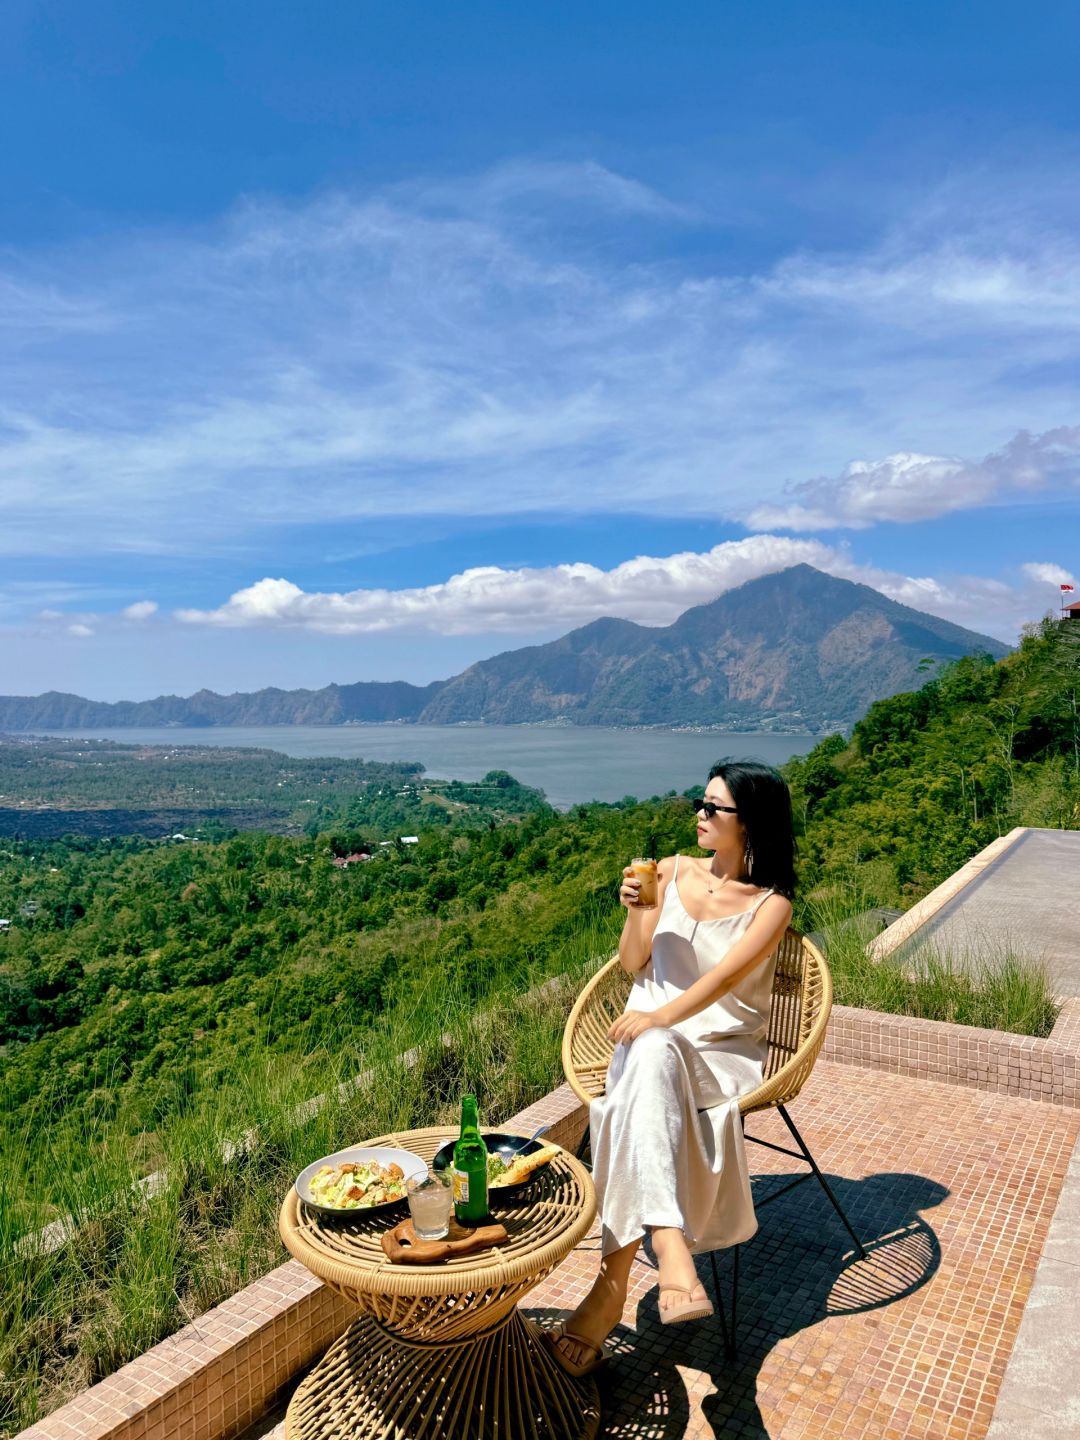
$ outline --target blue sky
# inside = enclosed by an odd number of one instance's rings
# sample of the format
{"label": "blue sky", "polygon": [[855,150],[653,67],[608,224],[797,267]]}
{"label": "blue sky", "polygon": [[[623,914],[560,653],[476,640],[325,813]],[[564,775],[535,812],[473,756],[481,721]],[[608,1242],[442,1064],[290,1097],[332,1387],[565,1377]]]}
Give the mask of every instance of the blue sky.
{"label": "blue sky", "polygon": [[447,675],[485,654],[551,637],[606,613],[658,625],[733,585],[803,560],[1008,641],[1080,570],[1080,109],[1074,71],[1080,23],[1074,5],[770,4],[419,5],[8,2],[0,18],[0,386],[0,692],[64,689],[100,698]]}

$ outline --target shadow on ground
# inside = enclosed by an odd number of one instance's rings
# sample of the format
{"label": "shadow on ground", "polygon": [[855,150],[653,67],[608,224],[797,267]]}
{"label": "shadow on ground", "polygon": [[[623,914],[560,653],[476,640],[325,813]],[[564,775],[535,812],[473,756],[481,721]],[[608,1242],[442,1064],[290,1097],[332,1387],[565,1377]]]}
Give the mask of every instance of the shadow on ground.
{"label": "shadow on ground", "polygon": [[[940,1266],[938,1238],[919,1213],[940,1203],[949,1193],[945,1186],[919,1175],[879,1173],[857,1181],[828,1176],[829,1183],[867,1249],[867,1259],[860,1259],[820,1189],[804,1186],[775,1201],[762,1213],[759,1233],[741,1249],[737,1359],[728,1362],[716,1320],[669,1328],[659,1324],[655,1289],[640,1302],[636,1330],[620,1327],[610,1339],[612,1357],[597,1375],[603,1407],[602,1435],[647,1440],[683,1440],[696,1406],[718,1435],[736,1440],[768,1440],[769,1433],[757,1403],[757,1377],[765,1359],[779,1342],[830,1316],[857,1315],[885,1308],[926,1285]],[[788,1176],[761,1176],[754,1180],[755,1200],[762,1200]],[[725,1306],[730,1302],[731,1256],[718,1256]],[[711,1265],[703,1255],[697,1264],[708,1289],[712,1289]],[[688,1369],[702,1372],[690,1396],[682,1372]]]}

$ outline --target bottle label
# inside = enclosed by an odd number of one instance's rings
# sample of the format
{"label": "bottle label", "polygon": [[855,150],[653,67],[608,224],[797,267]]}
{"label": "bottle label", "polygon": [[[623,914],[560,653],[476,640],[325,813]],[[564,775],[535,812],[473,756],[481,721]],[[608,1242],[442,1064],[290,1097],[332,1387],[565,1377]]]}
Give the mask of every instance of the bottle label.
{"label": "bottle label", "polygon": [[455,1205],[467,1205],[469,1201],[469,1175],[464,1171],[453,1167],[452,1171],[453,1199]]}

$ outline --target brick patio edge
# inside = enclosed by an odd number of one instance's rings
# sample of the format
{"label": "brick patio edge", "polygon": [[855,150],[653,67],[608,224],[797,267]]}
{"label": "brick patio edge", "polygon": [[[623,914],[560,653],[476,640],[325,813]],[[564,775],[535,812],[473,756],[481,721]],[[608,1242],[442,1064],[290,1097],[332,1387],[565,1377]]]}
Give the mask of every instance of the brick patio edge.
{"label": "brick patio edge", "polygon": [[822,1054],[824,1059],[847,1064],[1076,1108],[1080,1107],[1080,1075],[1077,1070],[1080,1047],[1080,998],[1065,999],[1051,1035],[1046,1039],[839,1006],[833,1008]]}

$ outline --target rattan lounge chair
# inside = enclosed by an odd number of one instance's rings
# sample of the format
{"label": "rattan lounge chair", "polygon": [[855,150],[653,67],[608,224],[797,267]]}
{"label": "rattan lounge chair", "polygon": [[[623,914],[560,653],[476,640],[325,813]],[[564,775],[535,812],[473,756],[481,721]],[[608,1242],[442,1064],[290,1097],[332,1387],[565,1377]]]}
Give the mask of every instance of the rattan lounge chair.
{"label": "rattan lounge chair", "polygon": [[[809,1178],[816,1177],[860,1254],[865,1259],[865,1250],[785,1107],[805,1085],[822,1047],[832,1003],[832,979],[823,956],[809,939],[790,928],[780,943],[777,958],[768,1036],[768,1055],[762,1084],[740,1098],[739,1109],[745,1132],[745,1117],[757,1111],[776,1107],[798,1147],[798,1151],[746,1134],[744,1138],[807,1163],[810,1169],[756,1203],[758,1210]],[[606,1033],[623,1010],[632,980],[614,957],[587,984],[570,1013],[563,1036],[562,1065],[570,1086],[586,1105],[604,1093],[606,1073],[614,1046]],[[734,1357],[740,1248],[735,1246],[730,1329],[725,1318],[715,1254],[710,1255],[725,1346],[730,1357]],[[584,1152],[589,1131],[581,1144]]]}

